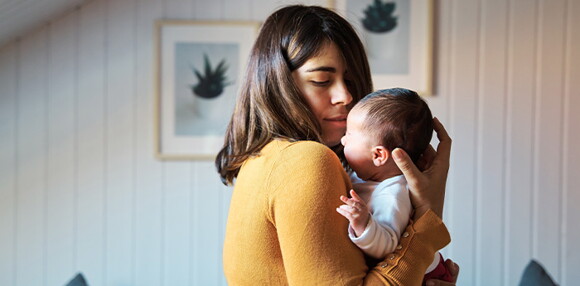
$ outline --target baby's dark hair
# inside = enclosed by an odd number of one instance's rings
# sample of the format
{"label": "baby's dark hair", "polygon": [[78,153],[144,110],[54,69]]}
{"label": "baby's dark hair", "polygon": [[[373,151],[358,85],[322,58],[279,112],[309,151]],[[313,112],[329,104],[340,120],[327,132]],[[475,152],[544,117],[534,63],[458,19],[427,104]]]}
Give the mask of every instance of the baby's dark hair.
{"label": "baby's dark hair", "polygon": [[391,151],[397,148],[403,148],[415,163],[428,146],[431,140],[433,132],[433,118],[430,110],[426,102],[414,91],[402,88],[392,88],[377,91],[370,94],[363,98],[355,107],[365,112],[366,116],[362,127],[371,134],[386,148]]}

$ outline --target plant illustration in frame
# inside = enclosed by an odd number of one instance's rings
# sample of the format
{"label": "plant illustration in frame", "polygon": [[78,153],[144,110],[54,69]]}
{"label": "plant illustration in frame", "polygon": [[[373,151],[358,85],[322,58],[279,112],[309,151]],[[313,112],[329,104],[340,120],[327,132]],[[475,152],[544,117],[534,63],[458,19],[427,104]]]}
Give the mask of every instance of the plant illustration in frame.
{"label": "plant illustration in frame", "polygon": [[363,25],[366,30],[370,32],[377,33],[387,33],[397,27],[397,16],[393,15],[396,7],[396,3],[392,2],[388,2],[384,3],[380,0],[374,0],[374,3],[368,6],[364,11],[365,16],[362,20]]}
{"label": "plant illustration in frame", "polygon": [[204,73],[193,67],[192,68],[193,73],[197,76],[198,83],[192,86],[192,90],[193,94],[202,98],[213,98],[217,97],[223,93],[225,86],[232,84],[227,82],[226,73],[228,68],[224,59],[221,60],[215,69],[213,69],[210,61],[207,55],[208,54],[204,54]]}

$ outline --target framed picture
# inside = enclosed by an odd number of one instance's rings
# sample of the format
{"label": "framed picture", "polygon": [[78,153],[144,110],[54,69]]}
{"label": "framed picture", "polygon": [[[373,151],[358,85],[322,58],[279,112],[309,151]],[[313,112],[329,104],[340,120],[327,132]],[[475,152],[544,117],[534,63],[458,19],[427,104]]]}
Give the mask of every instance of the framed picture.
{"label": "framed picture", "polygon": [[402,87],[412,89],[422,95],[432,95],[432,76],[433,70],[432,65],[433,43],[433,0],[334,0],[335,11],[347,19],[357,31],[366,49],[372,75],[375,90],[396,87]]}
{"label": "framed picture", "polygon": [[250,51],[259,29],[259,22],[202,22],[180,21],[161,21],[156,23],[157,61],[156,139],[156,154],[159,159],[213,159],[222,146],[225,131],[234,108],[236,94],[240,85]]}

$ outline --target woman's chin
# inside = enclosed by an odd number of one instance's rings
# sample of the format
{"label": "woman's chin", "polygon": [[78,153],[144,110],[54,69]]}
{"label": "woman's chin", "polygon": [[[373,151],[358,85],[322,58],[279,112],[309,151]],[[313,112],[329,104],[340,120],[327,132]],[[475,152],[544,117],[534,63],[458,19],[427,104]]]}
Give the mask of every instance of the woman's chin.
{"label": "woman's chin", "polygon": [[340,145],[341,143],[340,139],[343,137],[341,136],[337,138],[323,138],[323,144],[329,147],[334,147]]}

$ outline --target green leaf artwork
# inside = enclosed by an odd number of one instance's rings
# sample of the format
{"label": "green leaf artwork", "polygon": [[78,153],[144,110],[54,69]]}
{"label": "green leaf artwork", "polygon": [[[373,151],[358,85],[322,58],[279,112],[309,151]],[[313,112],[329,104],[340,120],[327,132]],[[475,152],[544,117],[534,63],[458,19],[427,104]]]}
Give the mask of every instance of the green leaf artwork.
{"label": "green leaf artwork", "polygon": [[393,15],[396,5],[394,2],[388,2],[384,3],[380,0],[374,0],[374,3],[368,6],[364,11],[365,17],[362,21],[364,28],[369,31],[375,33],[386,33],[396,28],[397,24],[397,17]]}
{"label": "green leaf artwork", "polygon": [[198,80],[197,84],[191,86],[193,94],[199,96],[199,97],[208,99],[215,98],[222,94],[225,87],[231,83],[226,82],[226,78],[225,74],[228,68],[224,59],[221,60],[215,69],[213,70],[207,54],[204,54],[204,72],[203,74],[198,70],[191,66],[192,71],[196,76]]}

